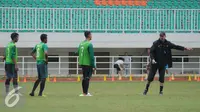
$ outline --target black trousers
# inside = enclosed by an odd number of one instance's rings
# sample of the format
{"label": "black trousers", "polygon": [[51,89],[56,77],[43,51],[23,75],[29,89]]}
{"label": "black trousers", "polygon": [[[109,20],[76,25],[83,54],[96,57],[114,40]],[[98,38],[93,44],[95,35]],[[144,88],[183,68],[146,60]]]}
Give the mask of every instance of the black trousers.
{"label": "black trousers", "polygon": [[121,71],[121,70],[118,64],[114,64],[114,68],[116,68],[117,72],[118,75],[119,71]]}
{"label": "black trousers", "polygon": [[154,79],[155,75],[158,69],[159,73],[159,81],[162,83],[164,83],[165,73],[165,67],[160,67],[156,64],[151,64],[150,67],[150,71],[148,77],[148,81],[152,82]]}
{"label": "black trousers", "polygon": [[84,66],[86,65],[82,66],[83,77],[82,82],[82,86],[83,92],[84,94],[88,94],[89,82],[92,75],[93,69],[91,66]]}
{"label": "black trousers", "polygon": [[92,76],[93,68],[91,66],[87,66],[83,65],[80,67],[82,67],[83,77],[83,79],[90,79]]}

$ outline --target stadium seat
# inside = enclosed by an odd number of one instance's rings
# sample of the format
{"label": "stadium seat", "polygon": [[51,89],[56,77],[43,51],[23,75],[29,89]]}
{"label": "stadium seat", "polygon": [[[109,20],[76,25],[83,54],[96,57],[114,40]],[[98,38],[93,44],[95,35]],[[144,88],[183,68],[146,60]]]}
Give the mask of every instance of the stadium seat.
{"label": "stadium seat", "polygon": [[[76,7],[75,6],[82,8],[86,7],[87,9],[87,6],[89,7],[96,8],[100,5],[107,6],[105,5],[111,6],[115,5],[120,6],[124,6],[128,5],[133,7],[131,8],[151,8],[149,7],[156,8],[176,8],[185,9],[200,8],[200,1],[198,0],[161,0],[163,1],[157,0],[139,0],[141,1],[135,0],[1,0],[0,3],[0,7],[16,6],[17,7],[35,7],[42,8],[43,5],[44,9],[46,7],[52,7],[52,5],[54,5],[53,8],[54,7],[65,8],[70,8],[71,6],[69,5],[73,5],[72,7]],[[33,4],[37,4],[38,5],[33,5]],[[140,6],[142,7],[137,7]],[[125,7],[120,7],[123,8]],[[57,4],[55,5],[53,4]],[[88,5],[86,4],[90,4]],[[120,8],[119,6],[118,8]],[[67,7],[66,6],[67,4]]]}
{"label": "stadium seat", "polygon": [[[88,28],[88,18],[91,23],[89,28],[98,30],[107,29],[113,29],[117,30],[124,29],[129,30],[140,29],[140,24],[142,25],[141,27],[143,30],[160,29],[160,30],[165,29],[173,30],[174,28],[188,30],[186,29],[191,29],[191,25],[183,24],[192,20],[188,19],[192,14],[196,19],[192,21],[197,21],[200,19],[199,12],[192,13],[188,13],[187,10],[183,11],[177,11],[175,16],[170,10],[168,11],[159,11],[158,14],[151,11],[150,12],[145,10],[140,12],[138,11],[137,12],[126,10],[127,9],[152,9],[150,8],[157,9],[200,9],[200,1],[198,0],[140,0],[142,1],[134,0],[0,0],[0,7],[10,7],[43,8],[94,8],[92,12],[87,10],[81,12],[80,10],[72,12],[73,18],[70,22],[63,25],[57,21],[71,20],[70,16],[71,12],[69,11],[60,11],[60,15],[57,15],[53,18],[56,25],[54,28],[61,29],[71,28],[70,23],[72,21],[72,28],[76,30],[77,29],[83,29]],[[42,11],[36,15],[41,18],[36,20],[36,24],[39,20],[40,25],[43,25],[38,28],[45,29],[49,29],[51,25],[46,25],[54,23],[50,19],[52,18],[53,10],[48,12]],[[28,20],[31,27],[34,22],[25,17],[36,17],[32,13],[28,13],[24,10],[18,13],[22,15],[21,19],[24,20],[20,22],[20,29],[29,28],[26,25]],[[14,24],[14,18],[12,18],[11,21],[4,23],[0,23],[0,30],[4,26],[8,27]],[[0,15],[1,13],[0,19],[9,19],[8,13],[15,13],[12,11],[6,11],[7,15],[3,14],[4,12],[0,9]],[[176,15],[176,21],[169,23],[167,19],[163,19],[159,16],[166,17],[169,13],[173,19]],[[101,11],[99,10],[95,10],[95,8],[106,8],[110,8],[110,10]],[[112,10],[112,8],[124,9],[123,12]],[[197,29],[200,28],[200,24],[194,24],[193,27]],[[145,21],[140,21],[140,13],[142,17]],[[159,22],[155,21],[157,17],[160,18]],[[182,19],[181,16],[188,17],[188,18]],[[121,21],[123,16],[124,18],[123,24]],[[54,13],[59,13],[59,11],[54,11]],[[27,20],[23,19],[24,16]],[[155,26],[155,23],[159,24]],[[46,13],[51,13],[49,15]],[[45,17],[48,19],[46,21]],[[169,29],[169,25],[171,26]]]}

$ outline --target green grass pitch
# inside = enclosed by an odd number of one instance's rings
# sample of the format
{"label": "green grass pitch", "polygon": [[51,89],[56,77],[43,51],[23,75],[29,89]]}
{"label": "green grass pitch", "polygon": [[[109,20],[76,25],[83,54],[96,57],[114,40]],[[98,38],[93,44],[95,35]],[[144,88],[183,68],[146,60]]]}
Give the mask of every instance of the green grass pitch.
{"label": "green grass pitch", "polygon": [[[28,94],[32,88],[33,83],[19,83],[23,87],[21,90],[22,95],[20,100],[16,107],[12,108],[9,108],[4,105],[4,97],[2,94],[0,97],[0,112],[200,112],[200,83],[196,82],[166,82],[164,89],[164,96],[158,96],[159,90],[159,82],[153,82],[150,88],[150,90],[147,96],[143,96],[142,93],[146,82],[91,82],[89,91],[94,96],[90,97],[78,97],[81,92],[81,83],[71,82],[67,82],[47,83],[45,91],[46,97],[37,97],[39,96],[32,97],[28,96]],[[5,84],[1,83],[0,89],[3,94],[4,91],[4,85]]]}

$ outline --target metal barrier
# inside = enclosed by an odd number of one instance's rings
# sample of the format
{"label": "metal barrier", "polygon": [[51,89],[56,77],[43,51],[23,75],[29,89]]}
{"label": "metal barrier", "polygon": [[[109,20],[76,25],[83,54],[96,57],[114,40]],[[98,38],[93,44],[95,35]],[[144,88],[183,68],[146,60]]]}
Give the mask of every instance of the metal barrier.
{"label": "metal barrier", "polygon": [[[48,57],[53,59],[57,61],[55,62],[49,62],[48,67],[48,73],[52,75],[62,76],[66,76],[74,74],[81,74],[81,69],[78,64],[78,57],[74,56],[60,56],[56,57]],[[169,71],[170,73],[179,74],[200,74],[200,56],[186,56],[182,57],[174,56],[173,59],[173,68],[170,68]],[[99,75],[105,74],[107,75],[116,74],[115,70],[113,67],[114,62],[118,59],[119,56],[97,56],[95,57],[97,68],[97,69],[94,75],[98,74]],[[27,75],[33,76],[37,75],[36,64],[35,60],[31,59],[33,58],[29,56],[20,56],[19,59],[18,63],[19,67],[19,75]],[[128,75],[131,74],[145,74],[146,72],[147,56],[132,56],[130,57],[132,61],[127,63],[130,67],[126,68],[129,72]],[[0,61],[0,75],[4,75],[4,63]]]}
{"label": "metal barrier", "polygon": [[24,8],[0,7],[0,20],[1,24],[0,27],[0,31],[11,31],[36,32],[77,32],[86,30],[90,30],[100,32],[115,32],[117,31],[126,33],[127,32],[146,32],[150,31],[155,32],[162,31],[177,32],[181,31],[186,32],[198,32],[200,29],[200,10],[198,9],[126,9],[104,8],[98,9],[92,8]]}

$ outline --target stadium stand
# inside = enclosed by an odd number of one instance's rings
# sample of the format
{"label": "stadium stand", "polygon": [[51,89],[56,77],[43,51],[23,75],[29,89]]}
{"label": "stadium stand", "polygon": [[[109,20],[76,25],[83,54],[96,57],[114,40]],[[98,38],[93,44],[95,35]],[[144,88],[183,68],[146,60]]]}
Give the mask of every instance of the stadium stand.
{"label": "stadium stand", "polygon": [[34,31],[51,32],[53,31],[58,32],[81,32],[84,30],[89,29],[95,32],[110,32],[119,33],[126,32],[124,33],[133,32],[153,32],[157,31],[180,32],[197,32],[200,30],[200,26],[199,22],[200,18],[200,0],[161,0],[143,0],[137,1],[139,0],[1,0],[0,3],[0,21],[0,32],[8,32],[17,30],[21,32],[36,32]]}
{"label": "stadium stand", "polygon": [[125,7],[132,8],[162,8],[169,9],[173,8],[184,9],[199,9],[200,7],[200,1],[198,0],[1,0],[0,3],[0,7],[24,7],[43,8],[108,8],[112,7],[119,8],[127,8]]}

